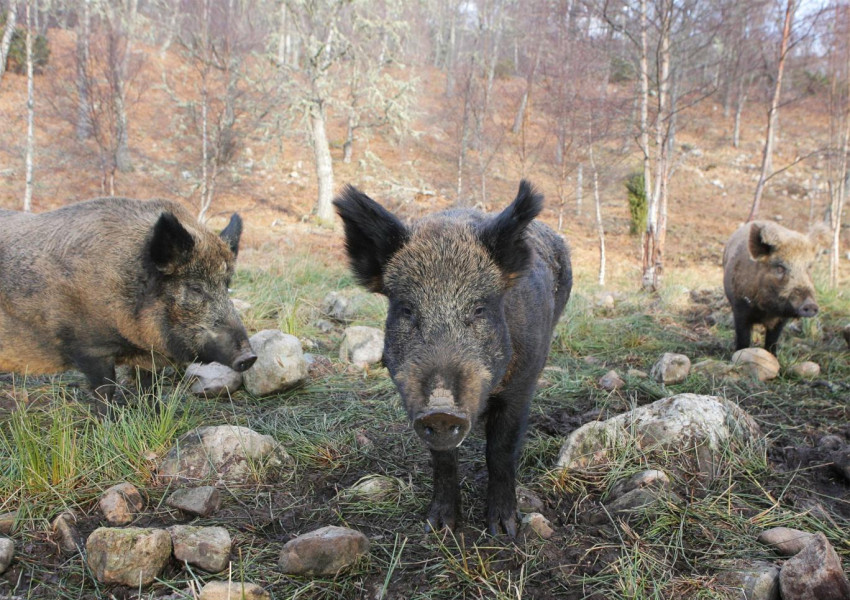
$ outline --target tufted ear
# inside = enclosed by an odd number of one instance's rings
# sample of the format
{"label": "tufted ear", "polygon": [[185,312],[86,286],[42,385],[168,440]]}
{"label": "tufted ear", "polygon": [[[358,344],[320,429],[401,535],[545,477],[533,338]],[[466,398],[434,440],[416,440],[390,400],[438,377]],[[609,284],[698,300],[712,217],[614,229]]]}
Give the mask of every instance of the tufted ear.
{"label": "tufted ear", "polygon": [[359,283],[373,292],[383,292],[383,275],[385,267],[390,258],[405,244],[409,236],[409,232],[399,219],[376,202],[349,184],[343,190],[334,201],[336,211],[343,220],[345,232],[345,244],[351,268]]}
{"label": "tufted ear", "polygon": [[521,180],[516,198],[512,203],[499,214],[484,221],[478,228],[478,236],[494,260],[505,274],[507,280],[512,280],[527,268],[531,253],[525,238],[525,231],[533,219],[541,212],[543,204],[543,196],[537,192],[527,180]]}
{"label": "tufted ear", "polygon": [[770,234],[770,226],[766,223],[753,223],[750,227],[750,231],[748,243],[748,247],[751,257],[755,260],[759,260],[771,254],[775,249],[774,239]]}
{"label": "tufted ear", "polygon": [[192,236],[172,213],[163,211],[153,228],[148,247],[149,256],[157,269],[162,273],[171,274],[179,265],[188,261],[195,246],[195,242]]}
{"label": "tufted ear", "polygon": [[235,258],[238,254],[239,244],[241,237],[243,226],[242,218],[236,213],[234,213],[225,229],[220,232],[220,237],[230,248]]}

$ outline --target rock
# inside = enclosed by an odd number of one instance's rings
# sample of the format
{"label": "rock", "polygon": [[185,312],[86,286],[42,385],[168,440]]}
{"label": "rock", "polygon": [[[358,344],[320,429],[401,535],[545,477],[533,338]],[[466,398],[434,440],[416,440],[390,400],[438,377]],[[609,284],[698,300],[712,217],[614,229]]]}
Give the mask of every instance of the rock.
{"label": "rock", "polygon": [[841,562],[835,551],[822,533],[817,533],[806,547],[785,562],[780,572],[780,590],[783,600],[850,600],[850,582],[843,571]]}
{"label": "rock", "polygon": [[758,536],[757,541],[763,544],[773,547],[781,556],[793,556],[803,549],[813,539],[813,534],[803,531],[795,529],[783,527],[776,527],[764,531]]}
{"label": "rock", "polygon": [[173,492],[166,501],[166,505],[180,510],[187,513],[200,516],[209,516],[215,513],[221,507],[221,496],[219,490],[212,486],[198,486],[200,487],[178,489]]}
{"label": "rock", "polygon": [[780,568],[765,562],[757,561],[750,565],[742,565],[737,570],[721,573],[717,580],[726,587],[731,588],[739,593],[729,597],[738,600],[780,600],[780,591],[779,580]]}
{"label": "rock", "polygon": [[753,419],[733,402],[718,397],[689,394],[671,396],[603,421],[590,422],[572,432],[562,446],[557,464],[560,469],[580,469],[607,462],[609,449],[631,442],[643,451],[674,449],[678,454],[684,450],[697,448],[699,457],[707,461],[722,455],[722,446],[748,443],[760,436],[760,429]]}
{"label": "rock", "polygon": [[820,375],[821,369],[817,363],[810,361],[807,361],[790,366],[790,372],[797,377],[807,379],[814,378]]}
{"label": "rock", "polygon": [[615,298],[613,294],[609,292],[603,292],[598,295],[596,301],[596,306],[602,308],[609,309],[615,307]]}
{"label": "rock", "polygon": [[369,540],[360,532],[342,527],[328,526],[300,536],[286,543],[280,555],[279,564],[285,574],[294,575],[334,575],[341,569],[355,562],[358,557],[369,552]]}
{"label": "rock", "polygon": [[595,356],[587,356],[582,359],[587,365],[594,366],[600,366],[604,364],[601,359]]}
{"label": "rock", "polygon": [[296,336],[286,334],[278,330],[269,329],[261,331],[250,337],[249,341],[254,352],[258,357],[252,368],[243,373],[243,382],[248,392],[255,396],[266,395],[295,386],[307,377],[307,365],[304,359],[301,343]]}
{"label": "rock", "polygon": [[87,564],[99,582],[108,584],[115,583],[134,588],[152,583],[168,562],[172,553],[171,536],[163,529],[122,528],[107,528],[101,527],[92,532],[86,543]]}
{"label": "rock", "polygon": [[353,326],[345,329],[343,339],[339,353],[340,360],[362,367],[380,362],[383,356],[384,332],[379,329],[363,326]]}
{"label": "rock", "polygon": [[554,529],[548,519],[543,515],[536,512],[532,512],[523,517],[520,527],[520,533],[528,538],[531,534],[535,534],[543,539],[550,539],[554,534]]}
{"label": "rock", "polygon": [[365,302],[366,296],[361,293],[347,293],[332,291],[327,294],[322,301],[321,309],[323,314],[336,321],[344,323],[350,322],[355,318]]}
{"label": "rock", "polygon": [[614,391],[620,389],[625,385],[625,381],[620,377],[616,370],[611,370],[601,377],[598,382],[602,389],[608,391]]}
{"label": "rock", "polygon": [[702,374],[708,377],[721,378],[726,377],[734,373],[735,369],[734,365],[715,359],[707,359],[694,364],[691,369],[695,373]]}
{"label": "rock", "polygon": [[330,321],[323,319],[319,319],[313,324],[320,332],[325,334],[329,333],[334,330],[334,325]]}
{"label": "rock", "polygon": [[841,449],[845,444],[844,439],[840,436],[833,434],[827,434],[820,438],[817,445],[818,449],[829,452],[833,452]]}
{"label": "rock", "polygon": [[734,353],[732,357],[732,364],[739,367],[748,375],[762,381],[766,381],[774,378],[778,375],[779,369],[779,363],[775,356],[763,348],[744,348]]}
{"label": "rock", "polygon": [[256,584],[244,582],[222,582],[214,581],[206,584],[201,590],[198,600],[271,600],[269,593]]}
{"label": "rock", "polygon": [[271,436],[263,435],[244,427],[228,425],[200,427],[181,436],[174,447],[168,452],[158,470],[158,477],[161,482],[167,483],[173,480],[184,482],[198,482],[213,477],[232,483],[245,483],[256,480],[269,467],[278,467],[292,460],[287,453]]}
{"label": "rock", "polygon": [[52,534],[54,540],[63,554],[74,554],[80,552],[84,546],[82,537],[76,526],[77,519],[75,514],[71,512],[65,512],[58,515],[52,522]]}
{"label": "rock", "polygon": [[648,374],[644,371],[632,368],[631,368],[626,373],[627,377],[642,379],[648,378]]}
{"label": "rock", "polygon": [[671,490],[671,482],[667,474],[662,470],[650,469],[635,474],[630,477],[619,480],[612,486],[607,496],[607,501],[611,502],[634,490],[651,487],[656,489]]}
{"label": "rock", "polygon": [[650,377],[654,380],[665,385],[681,383],[686,379],[690,371],[690,361],[688,357],[682,354],[670,353],[665,353],[653,367],[650,372]]}
{"label": "rock", "polygon": [[523,487],[518,486],[516,489],[517,503],[517,507],[520,512],[525,513],[541,512],[545,506],[543,501],[533,492]]}
{"label": "rock", "polygon": [[190,382],[190,391],[196,395],[212,398],[230,394],[241,388],[243,381],[242,373],[237,372],[222,364],[215,362],[205,364],[195,363],[188,365],[185,372],[184,379]]}
{"label": "rock", "polygon": [[0,514],[0,534],[5,535],[11,535],[16,529],[19,514],[17,510]]}
{"label": "rock", "polygon": [[201,527],[182,525],[175,525],[166,529],[171,535],[174,557],[178,560],[211,573],[217,573],[222,571],[228,566],[232,543],[230,533],[224,527]]}
{"label": "rock", "polygon": [[850,447],[846,447],[841,450],[830,453],[829,459],[832,461],[831,466],[832,470],[842,476],[848,481],[850,481]]}
{"label": "rock", "polygon": [[136,514],[142,511],[145,505],[140,493],[136,487],[129,483],[124,482],[111,487],[105,491],[99,502],[99,507],[106,521],[113,526],[122,526],[131,523],[134,519]]}
{"label": "rock", "polygon": [[12,539],[4,537],[0,537],[0,574],[4,573],[10,565],[14,557],[15,551],[15,545]]}
{"label": "rock", "polygon": [[346,500],[359,500],[378,501],[385,500],[390,497],[398,494],[401,487],[401,482],[396,478],[380,475],[369,475],[363,477],[350,487],[340,492],[339,496]]}
{"label": "rock", "polygon": [[249,310],[252,308],[252,305],[248,302],[244,300],[236,298],[232,298],[231,301],[236,311],[242,316]]}

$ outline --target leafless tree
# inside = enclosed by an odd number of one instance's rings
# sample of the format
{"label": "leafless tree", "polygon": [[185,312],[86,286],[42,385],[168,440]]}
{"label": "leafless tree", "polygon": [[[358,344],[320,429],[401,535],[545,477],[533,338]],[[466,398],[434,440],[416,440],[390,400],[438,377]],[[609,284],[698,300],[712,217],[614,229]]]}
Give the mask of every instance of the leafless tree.
{"label": "leafless tree", "polygon": [[23,207],[24,211],[29,212],[32,206],[33,182],[34,138],[34,103],[33,58],[33,45],[32,0],[25,0],[26,22],[26,60],[27,82],[27,118],[26,167],[26,181]]}
{"label": "leafless tree", "polygon": [[2,38],[0,38],[0,81],[1,83],[5,72],[7,63],[9,50],[17,21],[17,0],[10,0],[5,17],[5,26],[3,32]]}

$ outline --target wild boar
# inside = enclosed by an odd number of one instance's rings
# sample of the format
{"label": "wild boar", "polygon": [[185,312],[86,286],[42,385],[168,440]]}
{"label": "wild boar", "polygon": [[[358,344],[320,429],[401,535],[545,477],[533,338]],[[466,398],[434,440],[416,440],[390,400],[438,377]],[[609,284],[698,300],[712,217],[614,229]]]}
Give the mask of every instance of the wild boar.
{"label": "wild boar", "polygon": [[180,362],[196,360],[220,362],[243,372],[256,361],[243,325],[227,294],[242,232],[242,219],[235,213],[219,237],[197,222],[183,206],[167,200],[144,201],[122,198],[100,198],[39,214],[0,211],[0,370],[34,374],[76,369],[84,373],[100,401],[113,398],[116,363],[147,364],[154,355]]}
{"label": "wild boar", "polygon": [[488,470],[487,527],[494,536],[502,529],[512,537],[516,535],[516,466],[538,377],[547,359],[553,330],[571,293],[572,273],[568,247],[554,231],[534,219],[541,211],[543,198],[524,180],[514,201],[498,215],[487,215],[474,210],[454,209],[425,217],[408,226],[369,197],[349,185],[333,202],[344,223],[346,249],[354,275],[367,289],[385,295],[389,300],[385,331],[384,360],[415,431],[431,452],[433,464],[433,497],[428,511],[426,529],[454,528],[461,512],[458,476],[458,448],[478,419],[486,420],[486,459]]}
{"label": "wild boar", "polygon": [[731,237],[726,245],[723,258],[724,272],[724,289],[733,311],[737,350],[750,347],[753,324],[762,324],[765,328],[764,348],[775,355],[778,340],[787,320],[797,317],[812,317],[818,313],[819,308],[815,298],[815,289],[809,272],[815,256],[815,246],[809,237],[772,222],[757,221],[743,225]]}

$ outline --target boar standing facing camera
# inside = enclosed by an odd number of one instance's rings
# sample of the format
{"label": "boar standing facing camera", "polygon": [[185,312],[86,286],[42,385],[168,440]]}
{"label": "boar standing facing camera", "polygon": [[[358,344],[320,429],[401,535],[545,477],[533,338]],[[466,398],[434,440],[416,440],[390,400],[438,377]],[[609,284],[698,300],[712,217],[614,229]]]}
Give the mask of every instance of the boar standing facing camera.
{"label": "boar standing facing camera", "polygon": [[227,294],[243,226],[236,213],[218,237],[203,226],[180,204],[164,200],[141,201],[122,198],[103,198],[71,205],[41,214],[0,211],[0,370],[34,374],[76,369],[86,376],[99,400],[113,399],[116,363],[149,365],[152,355],[182,362],[195,360],[220,362],[242,372],[256,361],[242,323]]}
{"label": "boar standing facing camera", "polygon": [[553,329],[570,295],[572,278],[569,249],[557,234],[542,223],[532,221],[542,209],[542,197],[524,180],[513,203],[498,215],[486,215],[474,210],[451,210],[427,216],[406,227],[399,219],[355,188],[348,186],[334,202],[345,228],[346,246],[354,276],[366,287],[389,298],[383,358],[417,434],[431,451],[434,471],[433,496],[427,518],[427,529],[454,528],[461,512],[458,473],[458,448],[477,419],[486,420],[486,460],[488,469],[487,518],[489,531],[495,535],[502,529],[511,536],[516,536],[516,466],[538,377],[547,359]]}
{"label": "boar standing facing camera", "polygon": [[772,222],[758,221],[744,224],[730,237],[723,255],[725,293],[732,307],[736,337],[736,350],[750,347],[753,324],[762,324],[765,328],[765,349],[775,355],[779,337],[788,319],[799,317],[811,317],[817,314],[819,308],[815,299],[815,289],[809,272],[815,256],[815,246],[809,237]]}

